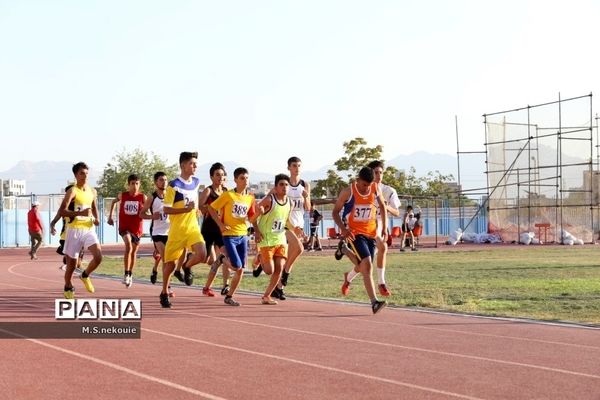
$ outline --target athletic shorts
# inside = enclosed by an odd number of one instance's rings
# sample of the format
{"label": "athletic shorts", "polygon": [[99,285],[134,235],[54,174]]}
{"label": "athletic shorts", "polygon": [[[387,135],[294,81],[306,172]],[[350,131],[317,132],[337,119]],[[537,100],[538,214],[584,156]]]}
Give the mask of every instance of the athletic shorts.
{"label": "athletic shorts", "polygon": [[154,235],[150,238],[152,238],[153,243],[160,242],[166,245],[168,238],[168,236],[166,235]]}
{"label": "athletic shorts", "polygon": [[132,243],[137,244],[140,242],[140,238],[139,236],[134,234],[127,230],[123,231],[119,231],[119,235],[121,236],[130,235]]}
{"label": "athletic shorts", "polygon": [[259,252],[260,250],[261,261],[268,262],[276,257],[287,259],[287,244],[279,244],[281,245],[260,247]]}
{"label": "athletic shorts", "polygon": [[169,239],[166,244],[165,249],[165,254],[164,259],[165,263],[177,261],[182,254],[186,249],[192,249],[192,246],[199,243],[204,243],[205,241],[202,235],[199,230],[190,230],[186,235],[178,237],[173,236],[169,236]]}
{"label": "athletic shorts", "polygon": [[71,258],[76,259],[83,249],[88,249],[92,246],[100,243],[94,229],[88,229],[70,228],[67,230],[63,252],[64,254]]}
{"label": "athletic shorts", "polygon": [[247,255],[248,245],[248,236],[244,235],[245,236],[223,236],[223,240],[227,255],[230,261],[232,267],[237,269],[245,267]]}
{"label": "athletic shorts", "polygon": [[372,261],[375,254],[376,242],[375,238],[370,238],[363,235],[356,235],[354,241],[349,241],[349,246],[358,257],[360,261],[365,258],[370,257]]}
{"label": "athletic shorts", "polygon": [[210,252],[210,250],[213,245],[217,247],[218,248],[220,248],[224,246],[223,235],[219,232],[215,232],[209,231],[211,232],[204,232],[202,233],[205,240],[207,252],[211,253]]}

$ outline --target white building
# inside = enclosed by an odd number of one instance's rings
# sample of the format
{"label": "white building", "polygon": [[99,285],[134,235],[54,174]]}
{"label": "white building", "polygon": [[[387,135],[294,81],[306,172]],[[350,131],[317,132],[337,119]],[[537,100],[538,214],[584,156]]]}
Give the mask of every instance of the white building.
{"label": "white building", "polygon": [[8,179],[0,179],[2,192],[3,196],[18,196],[26,194],[26,180]]}

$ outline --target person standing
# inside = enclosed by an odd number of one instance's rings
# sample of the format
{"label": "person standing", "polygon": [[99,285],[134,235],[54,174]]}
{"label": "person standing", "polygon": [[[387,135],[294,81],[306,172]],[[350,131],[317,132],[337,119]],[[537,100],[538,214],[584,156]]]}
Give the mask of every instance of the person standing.
{"label": "person standing", "polygon": [[143,233],[143,227],[142,210],[146,200],[146,195],[140,192],[140,178],[135,174],[128,175],[128,190],[119,194],[111,203],[108,220],[108,224],[114,226],[113,214],[116,204],[119,203],[119,226],[118,230],[120,235],[123,239],[125,245],[124,258],[124,274],[123,283],[128,289],[132,284],[132,273],[137,260],[137,253],[141,237]]}
{"label": "person standing", "polygon": [[319,234],[318,230],[320,222],[323,218],[322,214],[317,209],[313,207],[311,212],[310,233],[309,239],[307,245],[307,249],[309,252],[314,251],[322,251],[321,242],[320,244]]}
{"label": "person standing", "polygon": [[[372,267],[376,244],[376,238],[379,233],[377,228],[381,229],[381,237],[385,240],[387,233],[387,214],[383,198],[378,191],[377,185],[374,181],[374,171],[368,167],[362,167],[355,182],[341,192],[334,206],[332,216],[342,235],[358,258],[359,262],[358,266],[353,266],[352,270],[344,274],[344,282],[341,289],[343,295],[348,295],[350,284],[356,275],[362,272],[364,285],[371,303],[372,311],[374,315],[387,305],[387,302],[378,300],[375,292],[372,274]],[[377,203],[381,211],[381,226],[377,227]],[[347,223],[343,223],[342,211]]]}
{"label": "person standing", "polygon": [[[396,190],[390,186],[386,185],[382,182],[384,166],[383,162],[376,160],[369,163],[368,167],[373,169],[374,175],[374,181],[378,186],[379,193],[383,196],[386,211],[393,216],[400,217],[400,202]],[[389,297],[391,293],[386,284],[385,279],[386,258],[388,250],[388,241],[383,239],[380,234],[381,230],[379,227],[382,221],[382,214],[378,206],[377,213],[378,217],[377,222],[378,226],[376,239],[377,251],[376,261],[378,282],[378,288],[379,292],[382,296]]]}
{"label": "person standing", "polygon": [[198,224],[197,214],[198,194],[200,183],[199,179],[194,176],[197,168],[198,152],[181,152],[179,158],[180,176],[169,182],[165,192],[163,210],[170,220],[169,236],[165,247],[163,277],[163,285],[160,297],[160,303],[163,308],[171,308],[169,297],[169,283],[177,261],[187,249],[191,249],[193,255],[187,259],[182,268],[184,273],[184,281],[187,286],[191,286],[193,282],[192,266],[205,262],[206,258],[205,242]]}
{"label": "person standing", "polygon": [[37,201],[33,201],[27,215],[28,223],[28,229],[31,243],[31,247],[29,253],[32,260],[37,259],[37,251],[42,244],[43,226],[40,214],[38,209],[41,204]]}
{"label": "person standing", "polygon": [[[75,269],[80,251],[85,247],[92,255],[92,259],[79,277],[90,294],[96,292],[89,276],[102,262],[102,253],[100,244],[93,225],[99,225],[96,190],[87,184],[89,169],[85,162],[78,162],[73,166],[72,171],[75,177],[76,183],[66,192],[59,209],[61,217],[68,219],[67,231],[63,253],[67,256],[67,265],[64,278],[65,283],[64,290],[64,297],[68,299],[74,299],[74,288],[72,282],[72,276]],[[73,201],[73,210],[68,208]]]}

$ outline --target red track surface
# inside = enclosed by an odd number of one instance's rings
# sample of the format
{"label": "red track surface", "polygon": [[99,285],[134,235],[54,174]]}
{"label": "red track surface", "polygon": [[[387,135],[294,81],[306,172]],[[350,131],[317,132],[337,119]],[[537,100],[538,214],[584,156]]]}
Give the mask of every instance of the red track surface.
{"label": "red track surface", "polygon": [[[224,305],[220,296],[213,298],[202,297],[198,290],[178,286],[173,309],[165,310],[158,305],[158,287],[137,282],[128,290],[117,280],[95,278],[96,298],[141,298],[143,303],[142,340],[61,339],[0,339],[0,399],[113,398],[142,399],[156,398],[169,399],[205,398],[210,399],[550,399],[600,399],[600,330],[578,327],[440,314],[388,308],[375,316],[363,305],[290,299],[275,306],[262,306],[258,296],[240,295],[241,308]],[[62,296],[62,272],[58,270],[57,255],[44,248],[38,261],[29,261],[25,249],[0,250],[0,321],[54,321],[54,299]],[[75,281],[78,297],[90,297],[79,281]]]}

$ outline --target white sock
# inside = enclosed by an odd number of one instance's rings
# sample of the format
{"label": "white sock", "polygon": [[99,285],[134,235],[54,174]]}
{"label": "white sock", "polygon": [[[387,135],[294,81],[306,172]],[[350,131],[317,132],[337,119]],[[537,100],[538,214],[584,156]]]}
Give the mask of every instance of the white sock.
{"label": "white sock", "polygon": [[385,279],[384,275],[385,273],[385,269],[383,268],[377,268],[378,279],[378,283],[381,284],[385,284]]}
{"label": "white sock", "polygon": [[352,282],[352,280],[359,274],[353,270],[355,269],[352,269],[348,274],[347,276],[348,282]]}

